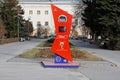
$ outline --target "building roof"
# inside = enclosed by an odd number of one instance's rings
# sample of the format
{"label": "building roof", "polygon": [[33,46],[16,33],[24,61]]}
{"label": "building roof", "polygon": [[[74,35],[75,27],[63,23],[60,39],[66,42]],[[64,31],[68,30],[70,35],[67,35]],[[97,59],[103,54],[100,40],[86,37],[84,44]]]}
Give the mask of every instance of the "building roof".
{"label": "building roof", "polygon": [[20,2],[82,2],[82,0],[17,0]]}

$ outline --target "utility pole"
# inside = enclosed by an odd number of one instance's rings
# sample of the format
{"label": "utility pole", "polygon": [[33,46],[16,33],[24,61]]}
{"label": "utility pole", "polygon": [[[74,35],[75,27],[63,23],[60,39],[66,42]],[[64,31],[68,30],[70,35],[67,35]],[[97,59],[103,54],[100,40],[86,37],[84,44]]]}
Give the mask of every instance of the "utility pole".
{"label": "utility pole", "polygon": [[16,18],[17,16],[17,26],[18,38],[19,40],[20,36],[19,34],[20,32],[20,28],[19,30],[20,24],[20,19],[21,15],[19,14],[17,14]]}
{"label": "utility pole", "polygon": [[19,17],[17,17],[18,23],[17,21],[17,25],[18,35],[18,40],[19,38]]}

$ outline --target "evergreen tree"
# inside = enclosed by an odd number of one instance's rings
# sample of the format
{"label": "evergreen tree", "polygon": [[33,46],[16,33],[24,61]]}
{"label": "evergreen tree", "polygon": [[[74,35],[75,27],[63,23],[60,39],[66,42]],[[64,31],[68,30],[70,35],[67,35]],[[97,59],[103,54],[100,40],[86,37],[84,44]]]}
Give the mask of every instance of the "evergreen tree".
{"label": "evergreen tree", "polygon": [[120,0],[104,0],[102,1],[96,0],[96,8],[95,9],[97,14],[98,12],[97,23],[99,26],[96,26],[100,28],[98,29],[102,31],[100,31],[101,34],[100,35],[104,38],[108,37],[106,38],[114,37],[112,38],[116,37],[120,37],[120,14],[119,16],[120,12],[120,8],[119,3],[120,5]]}
{"label": "evergreen tree", "polygon": [[120,12],[120,0],[83,0],[83,3],[86,4],[87,8],[86,6],[85,11],[82,15],[83,15],[83,20],[85,21],[85,25],[91,29],[92,33],[96,35],[96,39],[99,35],[100,36],[102,37],[102,41],[106,39],[108,40],[107,43],[111,50],[112,49],[113,49],[119,46],[120,49],[120,14],[119,16]]}
{"label": "evergreen tree", "polygon": [[6,30],[8,31],[8,35],[12,37],[14,37],[14,35],[16,35],[17,28],[16,25],[16,20],[14,16],[16,15],[14,8],[17,4],[17,2],[15,2],[12,0],[4,0],[1,2],[2,6],[0,7],[1,11],[1,16],[6,26]]}
{"label": "evergreen tree", "polygon": [[96,20],[95,19],[96,16],[95,11],[95,6],[93,1],[89,0],[83,0],[83,4],[84,3],[86,7],[84,11],[84,13],[82,13],[82,17],[83,15],[82,19],[84,20],[85,26],[89,27],[91,30],[91,34],[93,39],[94,37],[94,33],[96,32],[95,25]]}
{"label": "evergreen tree", "polygon": [[[23,14],[24,13],[22,9],[21,10],[21,6],[18,5],[18,1],[16,0],[4,0],[0,1],[1,6],[0,4],[0,13],[3,21],[6,26],[6,29],[8,33],[8,37],[14,37],[18,35],[17,28],[18,30],[17,22],[18,24],[18,19],[17,15],[19,14]],[[20,15],[19,21],[22,21],[23,20],[21,16]]]}

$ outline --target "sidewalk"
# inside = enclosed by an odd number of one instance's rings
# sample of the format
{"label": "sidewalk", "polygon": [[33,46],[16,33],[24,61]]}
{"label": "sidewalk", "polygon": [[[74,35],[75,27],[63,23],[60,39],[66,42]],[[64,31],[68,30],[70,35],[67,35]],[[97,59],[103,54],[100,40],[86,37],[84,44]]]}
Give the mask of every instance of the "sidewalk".
{"label": "sidewalk", "polygon": [[18,63],[14,62],[11,62],[7,63],[0,63],[0,80],[90,80],[84,76],[84,75],[79,72],[72,72],[66,69],[54,68],[44,68],[38,63],[29,63],[21,62],[23,63],[17,62]]}
{"label": "sidewalk", "polygon": [[98,48],[94,45],[87,43],[89,42],[84,42],[77,40],[71,40],[71,42],[77,46],[82,50],[84,50],[90,52],[90,53],[98,56],[103,58],[104,59],[116,64],[116,65],[120,67],[120,51],[116,51],[110,50],[100,49]]}
{"label": "sidewalk", "polygon": [[16,42],[2,45],[0,45],[0,62],[6,62],[7,60],[16,56],[29,49],[33,48],[39,44],[41,42],[45,40],[34,40],[34,39],[30,41],[20,42]]}
{"label": "sidewalk", "polygon": [[42,41],[44,40],[30,40],[32,41],[18,42],[4,45],[0,45],[0,80],[89,80],[88,78],[79,72],[77,72],[69,71],[68,69],[52,68],[45,68],[38,62],[9,62],[7,61],[14,57],[29,49],[33,48],[37,45]]}
{"label": "sidewalk", "polygon": [[[0,45],[0,80],[120,80],[120,75],[119,77],[120,71],[119,61],[120,57],[120,51],[113,51],[109,50],[99,49],[97,47],[86,42],[82,42],[73,40],[71,42],[78,46],[80,49],[85,50],[92,53],[92,54],[103,57],[105,59],[111,61],[111,62],[105,62],[107,61],[99,62],[93,62],[89,61],[81,62],[80,60],[80,62],[82,65],[77,69],[72,69],[48,68],[43,68],[43,66],[38,62],[36,62],[37,60],[34,62],[29,61],[25,62],[24,61],[24,59],[22,59],[23,61],[19,62],[20,61],[14,61],[8,62],[8,60],[9,60],[17,55],[18,55],[27,50],[33,48],[37,45],[44,40],[31,40],[33,41],[18,42],[5,45]],[[116,64],[118,65],[117,67],[111,66],[111,63],[112,62]]]}
{"label": "sidewalk", "polygon": [[116,51],[101,49],[98,48],[94,45],[87,43],[89,42],[84,42],[77,40],[71,40],[71,42],[79,47],[79,49],[87,51],[92,54],[97,56],[100,57],[104,58],[104,59],[108,61],[98,62],[97,61],[96,65],[94,61],[93,64],[91,62],[87,62],[85,66],[83,66],[77,70],[75,71],[78,71],[85,75],[86,76],[91,80],[120,80],[120,75],[119,77],[120,71],[120,51]]}

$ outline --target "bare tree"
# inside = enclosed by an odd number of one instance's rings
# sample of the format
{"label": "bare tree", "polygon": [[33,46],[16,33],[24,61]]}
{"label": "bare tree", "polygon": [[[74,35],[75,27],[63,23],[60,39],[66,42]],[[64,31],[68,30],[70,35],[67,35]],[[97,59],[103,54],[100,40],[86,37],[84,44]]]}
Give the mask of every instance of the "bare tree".
{"label": "bare tree", "polygon": [[29,33],[28,37],[29,36],[32,34],[33,30],[33,26],[31,22],[30,21],[26,21],[25,26],[28,30],[28,35]]}
{"label": "bare tree", "polygon": [[47,26],[42,26],[42,25],[38,27],[37,30],[37,36],[45,35],[43,36],[46,37],[47,37],[49,33],[49,27]]}
{"label": "bare tree", "polygon": [[5,26],[0,16],[0,39],[4,38],[5,34],[6,33],[8,32],[5,30]]}
{"label": "bare tree", "polygon": [[38,27],[37,30],[37,36],[41,36],[43,34],[44,30],[42,27]]}

